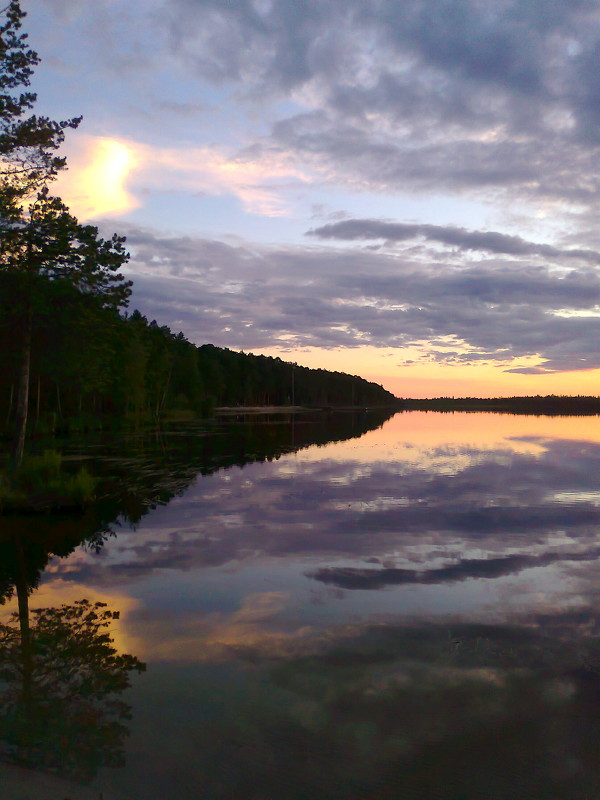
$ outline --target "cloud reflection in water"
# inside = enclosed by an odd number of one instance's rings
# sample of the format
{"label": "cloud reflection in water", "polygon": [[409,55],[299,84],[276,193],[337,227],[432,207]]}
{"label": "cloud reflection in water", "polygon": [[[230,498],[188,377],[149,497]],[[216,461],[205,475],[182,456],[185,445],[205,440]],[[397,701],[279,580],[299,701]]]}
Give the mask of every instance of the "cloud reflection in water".
{"label": "cloud reflection in water", "polygon": [[[151,662],[147,693],[138,697],[134,751],[143,755],[150,798],[169,792],[193,798],[190,786],[203,785],[204,796],[285,797],[404,799],[512,798],[547,800],[600,795],[597,746],[600,723],[600,611],[598,607],[598,506],[596,501],[600,441],[582,439],[579,421],[557,424],[561,438],[551,436],[554,421],[531,421],[535,435],[524,436],[524,420],[514,420],[516,438],[497,436],[507,420],[488,415],[493,434],[484,442],[463,434],[482,417],[434,414],[421,446],[411,424],[425,421],[418,415],[400,415],[401,424],[348,441],[204,476],[176,501],[144,518],[136,531],[120,533],[99,556],[89,552],[54,562],[52,577],[134,596],[125,624],[138,653]],[[182,729],[194,748],[181,748]]]}

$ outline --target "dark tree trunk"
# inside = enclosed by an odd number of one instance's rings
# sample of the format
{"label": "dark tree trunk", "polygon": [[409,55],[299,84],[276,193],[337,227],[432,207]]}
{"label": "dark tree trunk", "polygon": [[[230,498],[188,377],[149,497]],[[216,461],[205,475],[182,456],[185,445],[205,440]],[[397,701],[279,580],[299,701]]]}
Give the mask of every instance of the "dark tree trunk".
{"label": "dark tree trunk", "polygon": [[36,414],[36,423],[40,422],[39,421],[40,412],[41,392],[41,380],[38,375],[37,387],[37,391]]}
{"label": "dark tree trunk", "polygon": [[16,470],[21,464],[24,454],[28,413],[31,358],[32,320],[31,303],[25,311],[23,326],[22,357],[19,379],[16,415],[15,435],[13,449],[13,466]]}
{"label": "dark tree trunk", "polygon": [[12,411],[14,396],[14,384],[11,384],[10,389],[10,393],[9,402],[6,420],[6,425],[8,428],[10,421]]}
{"label": "dark tree trunk", "polygon": [[27,711],[31,702],[33,669],[33,658],[31,636],[29,621],[29,588],[27,578],[27,573],[22,540],[17,537],[15,542],[17,561],[17,572],[15,584],[17,592],[18,604],[18,611],[21,639],[22,677],[21,697]]}
{"label": "dark tree trunk", "polygon": [[172,367],[169,371],[164,389],[162,396],[157,403],[156,410],[156,418],[158,419],[164,407],[168,392],[172,373]]}

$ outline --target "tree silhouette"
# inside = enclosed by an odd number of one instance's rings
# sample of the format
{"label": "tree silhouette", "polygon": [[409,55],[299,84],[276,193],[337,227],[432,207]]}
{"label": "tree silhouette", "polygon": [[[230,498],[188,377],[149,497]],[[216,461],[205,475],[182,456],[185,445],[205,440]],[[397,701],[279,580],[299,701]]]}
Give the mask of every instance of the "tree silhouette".
{"label": "tree silhouette", "polygon": [[128,732],[126,722],[130,717],[130,707],[119,697],[129,685],[131,671],[142,672],[146,666],[134,656],[118,653],[107,630],[113,620],[118,619],[118,612],[109,610],[105,603],[92,603],[86,599],[67,605],[33,610],[31,624],[20,597],[19,612],[14,614],[12,624],[0,625],[0,679],[5,687],[1,694],[0,737],[5,743],[5,758],[21,765],[62,774],[81,781],[90,780],[101,766],[119,766],[124,763],[123,744]]}
{"label": "tree silhouette", "polygon": [[99,238],[97,227],[79,224],[59,198],[52,197],[45,187],[15,225],[4,231],[0,261],[0,272],[6,272],[13,278],[13,301],[18,313],[20,350],[21,354],[18,387],[13,462],[16,469],[23,459],[28,413],[33,321],[35,315],[41,313],[48,301],[49,289],[48,284],[55,281],[68,282],[84,295],[96,295],[101,306],[117,308],[126,304],[130,293],[131,282],[125,280],[118,270],[129,259],[124,247],[124,238],[115,235],[107,240]]}
{"label": "tree silhouette", "polygon": [[[46,184],[67,162],[55,152],[63,141],[65,129],[77,127],[81,118],[58,122],[34,115],[26,116],[36,101],[36,94],[27,90],[34,67],[40,62],[37,53],[28,47],[26,34],[21,34],[22,20],[25,16],[17,0],[11,0],[0,14],[0,93],[0,271],[9,271],[14,278],[13,295],[19,312],[17,341],[21,355],[17,397],[15,438],[13,450],[13,467],[19,467],[23,457],[27,422],[33,317],[43,299],[49,281],[69,281],[82,292],[100,295],[103,305],[126,305],[130,283],[124,281],[118,270],[128,257],[123,247],[123,239],[115,235],[109,240],[100,240],[96,227],[80,225],[60,200],[50,196]],[[23,199],[38,188],[38,195],[25,212],[22,207]]]}
{"label": "tree silhouette", "polygon": [[103,525],[90,532],[88,519],[84,516],[79,519],[14,518],[0,536],[0,605],[17,595],[18,606],[9,623],[0,625],[0,750],[4,759],[25,766],[57,773],[82,781],[90,780],[100,766],[117,766],[123,763],[123,749],[130,709],[120,696],[129,685],[130,673],[143,671],[146,667],[134,655],[118,654],[109,631],[110,624],[120,616],[102,603],[92,603],[86,599],[52,608],[29,609],[29,600],[51,555],[65,557],[83,542],[96,551],[101,548],[107,535]]}
{"label": "tree silhouette", "polygon": [[44,184],[65,166],[65,159],[56,155],[56,151],[63,141],[65,129],[76,128],[81,118],[58,122],[42,116],[27,115],[37,99],[36,94],[27,90],[33,70],[40,60],[37,53],[28,47],[26,34],[21,33],[22,19],[27,15],[21,10],[19,0],[12,0],[0,13],[0,221],[4,222],[18,211],[17,200]]}

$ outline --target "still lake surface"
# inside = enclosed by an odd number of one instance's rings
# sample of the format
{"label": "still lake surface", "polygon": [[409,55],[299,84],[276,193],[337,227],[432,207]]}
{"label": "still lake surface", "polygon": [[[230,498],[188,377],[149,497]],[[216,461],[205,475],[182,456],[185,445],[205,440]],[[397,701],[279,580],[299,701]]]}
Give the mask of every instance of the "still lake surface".
{"label": "still lake surface", "polygon": [[[7,597],[20,578],[30,590],[31,625],[35,627],[33,610],[87,599],[121,612],[110,628],[119,652],[133,654],[148,666],[119,697],[132,708],[122,730],[105,726],[106,740],[97,735],[102,709],[91,724],[62,684],[59,699],[69,724],[59,738],[52,722],[30,728],[29,738],[0,747],[0,755],[20,766],[0,764],[0,798],[46,800],[34,787],[52,787],[56,797],[128,800],[305,800],[513,799],[584,800],[600,797],[600,417],[539,417],[486,414],[409,412],[393,415],[359,414],[233,419],[212,428],[181,426],[155,436],[130,436],[124,441],[70,445],[67,463],[84,463],[103,476],[106,498],[82,518],[5,518],[0,531],[1,576]],[[15,595],[2,609],[4,622],[17,606]]]}

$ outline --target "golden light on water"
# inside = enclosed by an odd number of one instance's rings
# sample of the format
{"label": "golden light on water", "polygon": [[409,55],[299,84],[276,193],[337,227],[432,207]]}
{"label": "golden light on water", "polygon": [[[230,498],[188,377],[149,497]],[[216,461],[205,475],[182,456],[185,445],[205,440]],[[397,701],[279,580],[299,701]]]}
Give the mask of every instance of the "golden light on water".
{"label": "golden light on water", "polygon": [[[402,461],[427,466],[431,453],[446,451],[454,461],[459,451],[475,451],[500,450],[513,453],[540,455],[544,452],[547,441],[555,439],[600,443],[600,416],[562,417],[459,412],[449,413],[411,411],[396,414],[380,428],[370,431],[359,438],[328,445],[330,457],[365,464]],[[323,446],[314,446],[293,455],[296,461],[320,461],[323,457]]]}
{"label": "golden light on water", "polygon": [[[116,590],[111,591],[104,589],[98,590],[90,586],[70,581],[60,577],[56,577],[42,583],[41,587],[32,593],[29,600],[30,612],[36,609],[59,607],[64,604],[70,605],[85,598],[93,603],[98,602],[106,603],[108,610],[120,612],[120,618],[112,623],[109,630],[110,635],[118,652],[123,653],[134,653],[139,656],[140,650],[139,642],[132,637],[128,631],[127,622],[128,615],[138,608],[139,603],[137,599]],[[0,610],[0,623],[11,624],[11,615],[17,612],[17,600],[16,595]],[[51,578],[55,570],[51,567],[45,571],[46,578]],[[71,560],[76,563],[79,553]]]}

